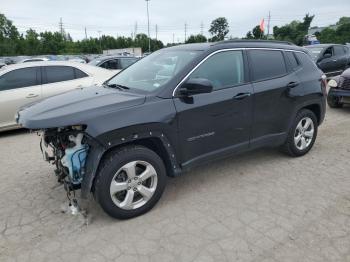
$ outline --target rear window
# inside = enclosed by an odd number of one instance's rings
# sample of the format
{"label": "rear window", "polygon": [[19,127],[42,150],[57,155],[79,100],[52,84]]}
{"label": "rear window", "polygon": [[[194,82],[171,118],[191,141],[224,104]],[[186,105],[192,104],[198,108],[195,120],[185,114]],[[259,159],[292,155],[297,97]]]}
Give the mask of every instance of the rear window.
{"label": "rear window", "polygon": [[37,75],[38,72],[37,67],[29,67],[31,68],[26,68],[14,70],[7,73],[0,77],[0,91],[3,91],[13,89],[26,87],[38,85],[39,83]]}
{"label": "rear window", "polygon": [[258,81],[270,79],[280,77],[287,73],[286,67],[283,55],[281,51],[267,50],[250,50],[248,52],[250,60],[251,68],[253,75],[253,80]]}
{"label": "rear window", "polygon": [[303,71],[307,72],[307,70],[313,70],[318,69],[315,63],[309,56],[304,53],[297,52],[295,54],[297,58],[300,62],[304,70]]}
{"label": "rear window", "polygon": [[65,81],[71,80],[75,79],[75,74],[74,69],[73,67],[65,66],[47,66],[46,68],[45,66],[46,74],[46,83],[51,83]]}

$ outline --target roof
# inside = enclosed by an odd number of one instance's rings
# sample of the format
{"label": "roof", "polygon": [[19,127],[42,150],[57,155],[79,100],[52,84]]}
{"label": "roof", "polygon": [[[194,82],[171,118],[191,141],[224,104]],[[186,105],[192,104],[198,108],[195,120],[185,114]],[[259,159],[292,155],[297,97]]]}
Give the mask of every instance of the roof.
{"label": "roof", "polygon": [[337,44],[333,44],[329,43],[331,44],[317,44],[305,46],[305,48],[318,48],[316,47],[326,48],[330,46],[336,46],[334,45],[339,46],[343,46],[345,45]]}
{"label": "roof", "polygon": [[187,50],[194,50],[203,51],[212,48],[218,49],[225,48],[272,48],[285,49],[300,50],[304,49],[289,42],[283,41],[260,40],[229,40],[225,41],[208,43],[204,43],[188,44],[174,46],[167,49],[182,50],[180,49]]}

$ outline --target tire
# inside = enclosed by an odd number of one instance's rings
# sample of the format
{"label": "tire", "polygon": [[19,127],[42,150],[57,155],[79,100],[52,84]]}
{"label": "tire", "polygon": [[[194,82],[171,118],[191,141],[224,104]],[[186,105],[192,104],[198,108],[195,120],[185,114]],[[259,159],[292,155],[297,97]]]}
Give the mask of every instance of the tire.
{"label": "tire", "polygon": [[121,219],[129,219],[144,214],[154,207],[160,198],[166,185],[167,178],[165,166],[161,158],[153,151],[145,147],[133,145],[114,150],[103,159],[95,181],[93,193],[96,200],[107,214],[114,218]]}
{"label": "tire", "polygon": [[327,102],[329,106],[329,107],[334,108],[341,108],[343,107],[343,103],[340,103],[339,101],[339,97],[328,95],[327,98]]}
{"label": "tire", "polygon": [[[318,126],[318,122],[316,117],[314,113],[307,109],[301,109],[298,113],[288,133],[286,142],[281,148],[282,151],[287,154],[294,157],[299,157],[304,155],[310,151],[315,141],[317,136]],[[304,128],[307,126],[306,122],[311,120],[310,128]],[[313,130],[313,132],[310,131]]]}

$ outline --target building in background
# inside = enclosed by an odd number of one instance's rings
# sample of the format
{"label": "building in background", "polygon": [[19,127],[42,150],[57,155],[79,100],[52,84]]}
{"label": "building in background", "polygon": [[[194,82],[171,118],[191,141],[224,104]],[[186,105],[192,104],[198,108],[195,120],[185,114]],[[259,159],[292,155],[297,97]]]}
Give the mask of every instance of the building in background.
{"label": "building in background", "polygon": [[123,55],[127,56],[129,55],[139,57],[143,56],[142,55],[142,49],[140,47],[136,47],[134,48],[129,48],[119,49],[115,49],[103,50],[103,54],[106,55]]}

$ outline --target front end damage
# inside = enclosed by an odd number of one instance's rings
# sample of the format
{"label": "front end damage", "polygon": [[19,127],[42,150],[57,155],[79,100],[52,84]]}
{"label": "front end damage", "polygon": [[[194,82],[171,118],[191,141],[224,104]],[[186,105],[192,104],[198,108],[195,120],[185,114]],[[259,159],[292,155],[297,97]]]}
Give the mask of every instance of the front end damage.
{"label": "front end damage", "polygon": [[55,166],[55,174],[59,183],[63,184],[69,200],[69,204],[74,214],[74,210],[78,208],[75,196],[75,190],[80,189],[84,177],[86,172],[86,165],[88,153],[90,148],[89,141],[91,138],[84,132],[85,128],[84,126],[70,126],[72,127],[46,129],[40,132],[41,138],[40,146],[44,159]]}

